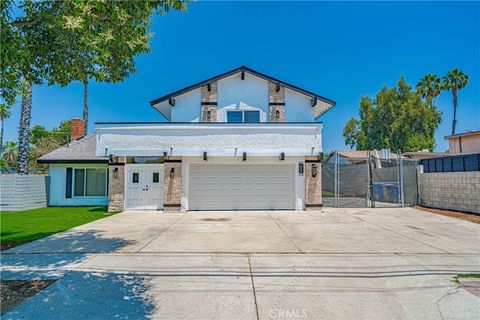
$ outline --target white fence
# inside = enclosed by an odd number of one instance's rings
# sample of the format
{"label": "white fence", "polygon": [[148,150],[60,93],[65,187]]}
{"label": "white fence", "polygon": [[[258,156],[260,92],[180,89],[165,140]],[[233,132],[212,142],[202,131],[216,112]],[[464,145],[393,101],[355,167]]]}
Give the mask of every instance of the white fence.
{"label": "white fence", "polygon": [[0,211],[19,211],[45,207],[47,206],[48,175],[0,175]]}

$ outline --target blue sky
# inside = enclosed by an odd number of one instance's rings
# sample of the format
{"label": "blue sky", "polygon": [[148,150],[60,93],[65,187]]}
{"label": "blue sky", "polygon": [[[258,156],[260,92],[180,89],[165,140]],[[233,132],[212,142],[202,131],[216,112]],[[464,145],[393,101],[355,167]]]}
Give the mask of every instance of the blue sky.
{"label": "blue sky", "polygon": [[[345,149],[342,132],[345,122],[352,116],[356,116],[361,95],[373,95],[384,85],[393,86],[402,74],[412,86],[425,74],[432,72],[442,77],[451,68],[459,68],[470,76],[469,86],[459,92],[458,131],[480,129],[480,2],[215,2],[198,2],[190,4],[188,12],[172,12],[165,16],[153,18],[151,52],[137,57],[137,72],[120,84],[93,83],[90,87],[90,131],[94,130],[94,121],[165,121],[148,103],[151,99],[241,65],[245,65],[272,76],[335,100],[338,104],[319,119],[324,122],[324,151]],[[83,91],[79,82],[63,87],[34,86],[32,124],[40,124],[48,128],[56,126],[63,120],[81,116]],[[436,132],[437,150],[442,151],[448,147],[443,137],[451,131],[452,111],[452,96],[446,92],[435,101],[443,114],[443,121]],[[11,118],[6,121],[5,140],[17,139],[20,108],[17,104]]]}

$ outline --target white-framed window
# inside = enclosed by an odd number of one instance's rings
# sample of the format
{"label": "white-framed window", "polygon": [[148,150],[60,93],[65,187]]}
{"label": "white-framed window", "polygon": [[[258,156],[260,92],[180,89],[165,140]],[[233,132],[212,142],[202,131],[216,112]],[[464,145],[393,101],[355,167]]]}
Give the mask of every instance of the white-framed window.
{"label": "white-framed window", "polygon": [[73,177],[73,197],[92,197],[107,196],[107,169],[103,168],[74,168]]}
{"label": "white-framed window", "polygon": [[232,123],[259,123],[260,121],[260,111],[256,110],[227,110],[227,122]]}

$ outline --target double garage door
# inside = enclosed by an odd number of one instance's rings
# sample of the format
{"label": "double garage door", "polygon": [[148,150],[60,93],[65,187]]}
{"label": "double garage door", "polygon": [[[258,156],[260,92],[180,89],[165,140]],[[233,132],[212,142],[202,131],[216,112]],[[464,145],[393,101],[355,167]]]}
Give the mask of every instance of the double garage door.
{"label": "double garage door", "polygon": [[280,209],[293,210],[295,206],[295,164],[191,164],[189,171],[189,210],[229,210]]}

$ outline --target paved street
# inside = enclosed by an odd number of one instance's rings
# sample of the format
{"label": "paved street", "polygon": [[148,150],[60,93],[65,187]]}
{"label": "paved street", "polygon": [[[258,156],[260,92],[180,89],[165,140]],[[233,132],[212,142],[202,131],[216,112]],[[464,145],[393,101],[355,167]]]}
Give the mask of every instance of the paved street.
{"label": "paved street", "polygon": [[2,279],[58,279],[54,284],[5,315],[4,319],[80,319],[89,318],[234,319],[477,319],[480,311],[480,297],[458,286],[453,277],[458,274],[480,272],[480,225],[409,208],[358,209],[326,209],[322,211],[294,212],[194,212],[188,213],[126,212],[81,226],[10,250],[2,253]]}

